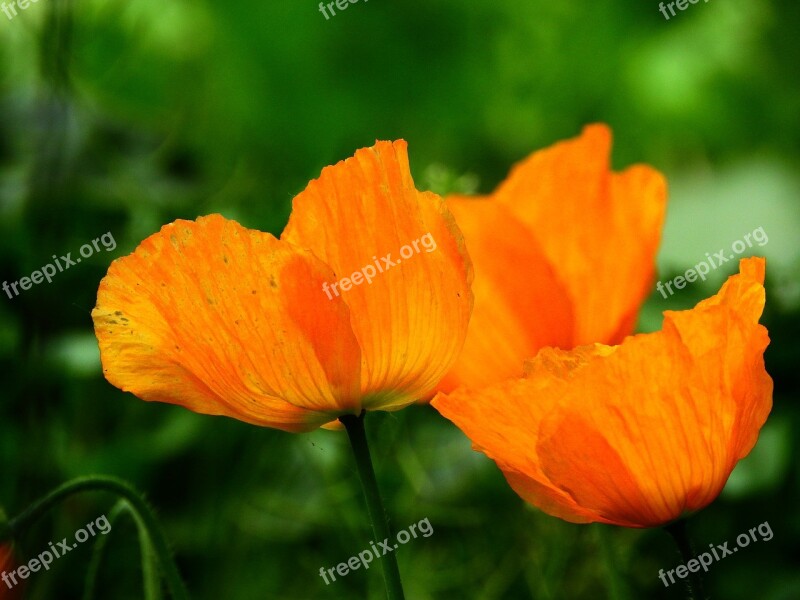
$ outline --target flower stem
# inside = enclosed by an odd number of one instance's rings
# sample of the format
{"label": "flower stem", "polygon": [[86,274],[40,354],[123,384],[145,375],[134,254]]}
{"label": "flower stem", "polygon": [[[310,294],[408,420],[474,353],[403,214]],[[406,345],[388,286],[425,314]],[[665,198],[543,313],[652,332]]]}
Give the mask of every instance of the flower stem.
{"label": "flower stem", "polygon": [[[673,537],[685,564],[697,557],[689,537],[685,519],[680,519],[663,528]],[[686,581],[689,600],[706,600],[703,588],[702,578],[699,572],[695,572],[689,571]]]}
{"label": "flower stem", "polygon": [[[359,474],[366,503],[376,542],[388,541],[391,536],[390,529],[379,491],[367,441],[364,424],[365,410],[359,416],[347,415],[339,417],[348,434]],[[397,562],[393,552],[388,552],[381,559],[388,600],[404,600],[404,596]]]}
{"label": "flower stem", "polygon": [[8,531],[15,539],[19,536],[57,504],[68,497],[78,493],[90,491],[103,491],[112,493],[125,499],[139,516],[149,535],[160,569],[172,598],[176,600],[189,600],[189,595],[172,558],[164,533],[153,512],[140,493],[127,483],[117,478],[102,476],[89,476],[74,479],[56,488],[30,506],[22,513],[7,523]]}

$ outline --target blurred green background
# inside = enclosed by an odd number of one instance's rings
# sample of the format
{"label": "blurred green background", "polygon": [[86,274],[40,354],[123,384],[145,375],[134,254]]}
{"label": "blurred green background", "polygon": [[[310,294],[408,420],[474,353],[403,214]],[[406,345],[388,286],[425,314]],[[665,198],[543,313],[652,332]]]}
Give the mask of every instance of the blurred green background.
{"label": "blurred green background", "polygon": [[[163,522],[188,585],[196,599],[320,599],[385,597],[378,569],[357,571],[326,586],[318,574],[366,548],[372,539],[345,436],[334,432],[292,435],[137,400],[102,379],[90,315],[99,281],[113,258],[124,255],[167,222],[218,211],[251,227],[279,234],[289,214],[291,198],[325,167],[380,139],[408,139],[413,174],[421,189],[489,192],[517,160],[598,120],[615,130],[614,167],[646,161],[666,173],[672,191],[659,263],[664,281],[762,226],[770,241],[745,253],[768,256],[767,367],[775,381],[775,406],[755,451],[736,469],[722,497],[689,523],[698,547],[721,543],[767,520],[775,536],[713,565],[706,581],[712,598],[786,600],[800,598],[800,472],[796,434],[800,429],[798,394],[800,165],[800,5],[791,1],[733,0],[698,3],[667,22],[652,1],[364,0],[326,21],[313,0],[268,2],[40,0],[10,20],[0,12],[0,268],[2,280],[14,281],[109,231],[117,249],[99,252],[46,283],[0,301],[0,504],[11,517],[50,488],[78,474],[103,473],[126,478],[147,494]],[[409,599],[682,598],[680,585],[664,589],[656,574],[681,562],[664,532],[571,525],[535,512],[512,493],[491,461],[472,451],[466,437],[427,406],[367,418],[379,479],[396,529],[428,517],[435,534],[403,545],[397,554]],[[124,600],[143,597],[135,527],[123,519],[114,526],[99,581],[100,597]],[[25,561],[112,508],[112,497],[91,493],[69,501],[27,534],[19,549]],[[86,544],[28,580],[26,599],[80,599],[92,545]],[[686,308],[712,293],[735,268],[732,262],[666,300],[655,293],[642,312],[641,330],[658,329],[662,310]]]}

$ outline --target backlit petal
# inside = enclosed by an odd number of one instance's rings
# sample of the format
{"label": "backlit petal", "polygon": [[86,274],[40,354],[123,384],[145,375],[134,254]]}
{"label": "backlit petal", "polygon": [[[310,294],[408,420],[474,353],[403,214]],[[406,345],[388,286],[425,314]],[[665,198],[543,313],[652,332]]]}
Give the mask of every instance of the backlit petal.
{"label": "backlit petal", "polygon": [[476,447],[495,460],[519,495],[549,513],[574,522],[598,521],[634,527],[658,526],[706,506],[718,495],[737,461],[750,451],[771,408],[772,382],[764,367],[763,353],[769,341],[766,330],[757,323],[764,306],[764,259],[746,259],[741,262],[741,273],[730,278],[718,294],[689,311],[666,313],[662,332],[629,337],[619,346],[588,345],[571,351],[546,348],[526,365],[526,377],[475,392],[463,390],[437,397],[433,405],[471,438]]}
{"label": "backlit petal", "polygon": [[[340,285],[336,291],[350,307],[353,328],[362,350],[361,388],[365,408],[395,409],[408,404],[430,392],[454,363],[463,344],[472,305],[471,283],[472,271],[461,234],[444,202],[436,194],[416,191],[409,169],[405,141],[377,142],[375,146],[357,151],[355,156],[323,170],[321,176],[294,199],[293,212],[281,239],[311,250],[335,271],[330,284],[342,278],[361,279],[361,283],[343,291]],[[316,297],[319,303],[331,302],[320,290]]]}
{"label": "backlit petal", "polygon": [[654,277],[655,259],[665,212],[666,184],[659,172],[645,166],[633,166],[620,173],[610,172],[611,132],[605,125],[593,125],[585,128],[581,136],[557,144],[535,153],[514,167],[509,176],[491,197],[509,207],[534,233],[550,263],[555,267],[572,300],[576,319],[574,344],[617,343],[633,331],[639,307],[650,292]]}
{"label": "backlit petal", "polygon": [[475,199],[464,197],[447,197],[447,203],[465,237],[475,271],[473,287],[475,303],[466,341],[456,365],[437,389],[448,392],[459,385],[476,388],[521,375],[524,359],[534,355],[544,346],[572,347],[573,324],[572,301],[531,231],[517,219],[509,209],[490,199]]}
{"label": "backlit petal", "polygon": [[193,221],[176,221],[145,240],[133,254],[115,261],[99,287],[97,306],[92,313],[106,377],[112,384],[143,399],[178,404],[200,413],[229,416],[248,422],[293,431],[308,430],[335,419],[337,414],[359,411],[360,352],[349,323],[349,308],[340,300],[319,302],[322,283],[333,276],[329,268],[311,254],[262,232],[245,228],[216,214]]}

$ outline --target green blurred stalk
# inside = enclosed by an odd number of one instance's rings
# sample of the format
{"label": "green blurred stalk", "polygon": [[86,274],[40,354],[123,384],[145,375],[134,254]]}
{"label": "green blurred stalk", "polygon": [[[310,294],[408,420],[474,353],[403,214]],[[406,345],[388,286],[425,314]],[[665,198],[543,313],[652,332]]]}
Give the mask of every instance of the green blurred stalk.
{"label": "green blurred stalk", "polygon": [[621,573],[622,569],[618,562],[609,526],[597,524],[595,530],[597,538],[603,557],[606,569],[608,587],[607,585],[608,596],[610,600],[630,600],[631,596],[627,586]]}
{"label": "green blurred stalk", "polygon": [[[392,537],[386,513],[381,499],[365,432],[364,421],[366,411],[362,411],[359,416],[347,415],[339,417],[348,434],[359,474],[366,503],[376,542],[385,541]],[[399,569],[394,552],[389,552],[380,557],[383,570],[388,600],[404,600],[404,594],[400,577]]]}
{"label": "green blurred stalk", "polygon": [[117,478],[102,476],[87,476],[72,480],[56,488],[31,505],[20,515],[8,522],[8,531],[12,537],[17,538],[58,503],[75,494],[90,491],[101,491],[113,493],[127,501],[131,508],[138,516],[141,524],[147,530],[155,555],[171,596],[176,600],[189,600],[189,595],[174,562],[163,531],[153,512],[140,493],[127,483]]}
{"label": "green blurred stalk", "polygon": [[[143,584],[144,600],[161,600],[161,580],[158,565],[158,558],[154,550],[152,542],[142,519],[126,500],[119,500],[107,517],[110,527],[117,523],[120,517],[126,514],[130,515],[137,527],[139,537]],[[83,600],[94,600],[97,596],[97,582],[103,557],[110,535],[104,535],[97,539],[87,573]]]}
{"label": "green blurred stalk", "polygon": [[[685,564],[696,557],[688,532],[685,519],[680,519],[664,527],[664,530],[670,534],[675,542],[679,550]],[[687,596],[688,600],[706,600],[706,596],[704,592],[702,578],[699,572],[694,572],[689,570],[687,580],[686,578]]]}

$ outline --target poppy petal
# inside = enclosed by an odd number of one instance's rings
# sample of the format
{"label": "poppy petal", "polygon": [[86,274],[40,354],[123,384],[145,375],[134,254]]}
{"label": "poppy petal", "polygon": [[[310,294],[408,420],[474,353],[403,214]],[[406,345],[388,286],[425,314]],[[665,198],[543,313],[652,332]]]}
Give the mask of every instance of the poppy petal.
{"label": "poppy petal", "polygon": [[646,166],[633,166],[621,173],[611,173],[609,163],[611,132],[604,124],[585,127],[582,135],[534,153],[515,167],[493,195],[495,200],[509,207],[534,233],[550,263],[554,265],[573,302],[576,320],[574,345],[602,342],[615,345],[634,330],[639,306],[650,293],[655,271],[655,260],[665,213],[666,184],[662,174]]}
{"label": "poppy petal", "polygon": [[[429,393],[453,365],[462,346],[472,306],[471,267],[462,236],[443,200],[433,193],[416,191],[409,168],[405,141],[377,142],[373,147],[359,150],[353,157],[326,169],[294,199],[292,215],[281,239],[309,249],[335,271],[336,290],[351,309],[352,326],[362,350],[361,388],[364,408],[397,409]],[[331,301],[321,291],[318,295],[320,304]],[[348,285],[336,280],[347,277]]]}
{"label": "poppy petal", "polygon": [[598,521],[632,527],[658,526],[706,506],[719,494],[736,462],[750,451],[771,408],[772,382],[764,367],[763,353],[769,341],[765,328],[757,323],[764,306],[764,259],[743,259],[740,274],[731,277],[718,294],[686,312],[666,312],[663,331],[629,337],[616,348],[597,344],[568,351],[546,348],[526,365],[526,377],[477,392],[463,390],[434,399],[433,406],[462,429],[482,451],[495,460],[519,494],[546,512],[574,522]]}
{"label": "poppy petal", "polygon": [[360,351],[349,324],[349,308],[339,300],[322,303],[317,300],[323,282],[333,277],[329,268],[311,254],[259,231],[247,229],[216,214],[193,221],[176,220],[142,242],[133,254],[114,261],[99,288],[97,306],[92,312],[105,375],[112,384],[145,400],[178,404],[200,413],[230,416],[246,422],[292,431],[308,430],[335,419],[338,414],[359,411]]}
{"label": "poppy petal", "polygon": [[475,303],[465,344],[456,365],[438,387],[439,391],[450,391],[461,384],[473,389],[522,375],[524,357],[534,356],[543,346],[572,347],[574,319],[571,300],[531,231],[518,220],[509,209],[487,198],[447,197],[447,203],[465,237],[476,274],[473,284]]}
{"label": "poppy petal", "polygon": [[[542,470],[536,456],[536,434],[542,419],[549,411],[558,408],[550,396],[540,399],[534,395],[533,383],[524,379],[516,379],[502,382],[480,390],[472,390],[462,387],[449,394],[438,394],[432,404],[439,412],[462,430],[472,441],[474,449],[483,453],[496,462],[511,486],[521,497],[551,515],[575,522],[588,522],[593,520],[593,515],[581,507],[564,491],[551,482]],[[535,411],[532,406],[532,398],[536,401]]]}

